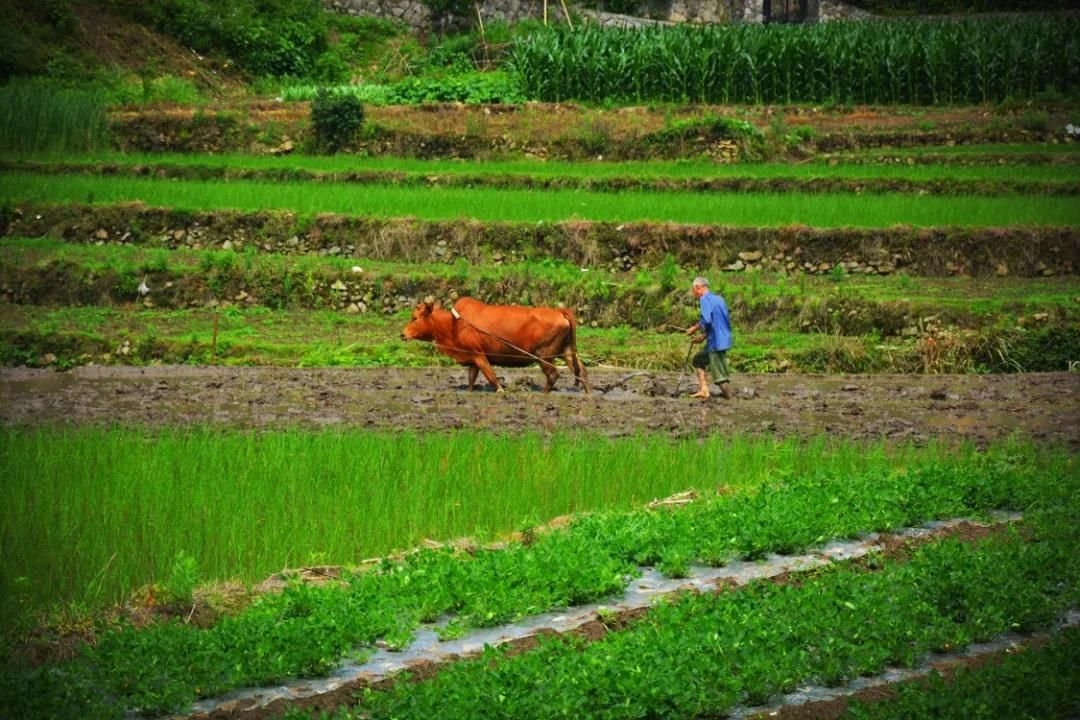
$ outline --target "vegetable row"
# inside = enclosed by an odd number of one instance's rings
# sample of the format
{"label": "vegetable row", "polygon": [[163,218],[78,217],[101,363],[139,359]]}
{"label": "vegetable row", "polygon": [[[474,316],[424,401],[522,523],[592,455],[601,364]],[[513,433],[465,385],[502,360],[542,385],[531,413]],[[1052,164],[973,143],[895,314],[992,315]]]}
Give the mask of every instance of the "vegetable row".
{"label": "vegetable row", "polygon": [[[73,661],[32,669],[9,667],[0,683],[0,699],[19,708],[21,717],[52,717],[62,710],[85,717],[114,717],[126,710],[161,712],[187,707],[196,697],[217,695],[233,688],[271,683],[289,676],[316,676],[330,673],[347,653],[380,640],[392,647],[407,646],[417,625],[452,614],[451,629],[496,625],[553,608],[581,604],[621,592],[642,565],[656,564],[669,576],[685,575],[692,563],[720,565],[733,558],[756,559],[770,553],[797,553],[830,539],[915,525],[929,519],[962,516],[997,509],[1036,510],[1040,507],[1071,507],[1079,482],[1066,466],[1050,478],[998,456],[964,466],[929,466],[884,476],[842,475],[825,469],[810,476],[779,476],[755,493],[717,495],[680,510],[598,514],[581,517],[565,530],[530,534],[530,542],[465,554],[446,549],[423,550],[350,577],[343,587],[288,586],[282,593],[261,596],[249,608],[205,630],[173,620],[141,629],[124,626],[103,633],[94,647],[83,647]],[[1038,577],[1015,583],[1006,575],[992,583],[1005,603],[1008,593],[1037,585]],[[702,468],[711,476],[722,477],[721,458],[702,457]],[[1054,563],[1047,557],[1036,566],[1053,575]]]}

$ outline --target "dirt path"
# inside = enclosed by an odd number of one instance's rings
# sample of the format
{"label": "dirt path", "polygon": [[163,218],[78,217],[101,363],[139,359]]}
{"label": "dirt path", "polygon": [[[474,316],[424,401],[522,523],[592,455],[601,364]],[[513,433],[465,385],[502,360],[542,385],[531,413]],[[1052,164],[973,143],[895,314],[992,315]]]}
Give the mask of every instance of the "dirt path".
{"label": "dirt path", "polygon": [[467,393],[463,369],[304,369],[178,367],[86,367],[63,373],[20,368],[0,370],[0,422],[7,424],[77,423],[172,424],[217,423],[238,427],[329,426],[429,430],[474,429],[498,431],[587,429],[615,436],[651,431],[680,436],[714,432],[806,435],[824,432],[845,437],[925,440],[936,437],[986,442],[1016,433],[1040,440],[1057,440],[1080,446],[1080,373],[978,376],[883,376],[751,375],[737,378],[734,400],[695,401],[682,396],[691,390],[690,376],[673,373],[634,373],[594,369],[590,377],[597,391],[587,397],[570,388],[565,372],[556,391],[547,397],[538,391],[541,377],[537,370],[503,371],[509,391],[500,397],[487,390]]}

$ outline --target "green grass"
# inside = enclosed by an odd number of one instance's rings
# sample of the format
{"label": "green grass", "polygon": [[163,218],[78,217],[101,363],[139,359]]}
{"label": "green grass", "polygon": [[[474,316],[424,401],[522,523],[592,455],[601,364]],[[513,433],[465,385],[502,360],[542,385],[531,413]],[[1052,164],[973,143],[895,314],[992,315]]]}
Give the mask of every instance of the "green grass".
{"label": "green grass", "polygon": [[1054,144],[1042,143],[1012,143],[941,146],[927,146],[908,148],[872,148],[850,153],[843,153],[840,157],[841,161],[844,156],[874,156],[887,155],[891,156],[943,155],[1057,155],[1065,156],[1080,154],[1080,142]]}
{"label": "green grass", "polygon": [[[122,166],[143,165],[184,168],[219,168],[288,171],[292,169],[326,173],[357,172],[397,172],[425,176],[434,174],[513,175],[547,178],[572,178],[593,179],[616,178],[658,179],[751,178],[835,178],[866,179],[871,178],[925,180],[1074,181],[1080,178],[1080,167],[1069,165],[1056,166],[1036,165],[983,166],[829,165],[818,163],[725,164],[701,160],[636,162],[581,162],[516,160],[494,161],[428,160],[395,157],[329,156],[293,156],[181,154],[123,153],[108,152],[82,155],[60,154],[13,155],[8,158],[83,165],[114,164]],[[1052,152],[1071,146],[1031,145],[1031,152]],[[989,151],[997,146],[979,146]]]}
{"label": "green grass", "polygon": [[[0,430],[0,469],[5,479],[0,494],[0,564],[7,621],[48,604],[75,602],[98,608],[122,599],[142,584],[163,579],[179,551],[193,555],[205,578],[256,581],[284,567],[315,563],[348,563],[416,545],[426,538],[446,539],[468,534],[483,537],[573,511],[624,508],[691,487],[753,488],[776,474],[813,472],[818,468],[886,473],[893,467],[962,466],[977,454],[971,447],[862,445],[821,439],[807,443],[715,437],[702,444],[647,437],[616,441],[577,435],[504,437],[463,432],[448,435],[380,434],[356,430],[251,432],[192,429],[154,432],[117,428]],[[1060,455],[1015,444],[997,452],[1020,456],[1036,466],[1061,463]]]}
{"label": "green grass", "polygon": [[655,221],[752,226],[777,226],[800,224],[821,227],[879,227],[903,224],[918,226],[1003,226],[1021,224],[1080,225],[1080,204],[1073,198],[1024,197],[1020,198],[954,198],[883,195],[860,197],[850,195],[758,194],[603,193],[580,191],[535,192],[502,190],[424,189],[371,186],[359,190],[355,185],[331,183],[301,183],[156,181],[147,179],[71,177],[13,173],[0,176],[0,199],[10,202],[75,202],[112,203],[138,200],[150,205],[188,209],[291,210],[300,213],[333,213],[387,217],[410,216],[428,219],[467,218],[490,221],[553,222],[577,218],[601,221]]}

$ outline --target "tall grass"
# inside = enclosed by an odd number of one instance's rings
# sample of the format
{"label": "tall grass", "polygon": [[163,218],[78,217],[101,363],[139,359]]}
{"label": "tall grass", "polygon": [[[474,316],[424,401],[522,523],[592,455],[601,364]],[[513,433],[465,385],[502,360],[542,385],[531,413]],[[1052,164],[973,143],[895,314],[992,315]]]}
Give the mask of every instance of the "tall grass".
{"label": "tall grass", "polygon": [[[505,532],[568,512],[606,508],[623,508],[686,489],[753,488],[767,479],[822,470],[889,473],[892,467],[967,462],[975,451],[969,448],[894,446],[818,440],[805,442],[713,437],[700,443],[649,436],[618,440],[581,435],[507,437],[468,432],[447,435],[383,434],[356,430],[247,432],[216,429],[175,429],[156,432],[116,428],[0,430],[0,594],[5,622],[51,603],[77,602],[95,608],[117,601],[142,584],[164,579],[179,551],[195,557],[204,577],[256,580],[282,568],[310,563],[347,563],[419,544],[424,539]],[[1061,462],[1060,456],[1015,445],[999,451],[1024,454],[1035,464]]]}
{"label": "tall grass", "polygon": [[1080,17],[1053,17],[935,21],[841,22],[806,25],[714,25],[701,28],[685,26],[637,29],[602,29],[592,26],[572,31],[559,27],[517,38],[509,63],[529,98],[551,101],[580,100],[591,101],[751,103],[825,102],[903,104],[953,104],[994,102],[1010,98],[1030,98],[1050,90],[1074,97],[1080,89]]}
{"label": "tall grass", "polygon": [[1080,203],[1069,197],[956,197],[889,194],[876,195],[779,193],[771,194],[644,192],[544,191],[403,187],[372,185],[361,189],[349,183],[281,183],[250,181],[163,181],[140,178],[65,176],[13,173],[0,175],[0,199],[15,202],[82,202],[113,203],[139,200],[155,206],[189,209],[287,210],[303,214],[328,213],[390,217],[412,216],[426,219],[473,218],[480,220],[529,222],[580,219],[603,221],[660,221],[751,226],[777,226],[800,224],[822,227],[882,227],[898,224],[922,226],[1005,226],[1017,224],[1080,225]]}
{"label": "tall grass", "polygon": [[86,90],[58,87],[44,82],[15,82],[0,88],[0,151],[17,154],[44,152],[79,152],[106,149],[109,143],[109,127],[106,112],[107,97],[99,90]]}

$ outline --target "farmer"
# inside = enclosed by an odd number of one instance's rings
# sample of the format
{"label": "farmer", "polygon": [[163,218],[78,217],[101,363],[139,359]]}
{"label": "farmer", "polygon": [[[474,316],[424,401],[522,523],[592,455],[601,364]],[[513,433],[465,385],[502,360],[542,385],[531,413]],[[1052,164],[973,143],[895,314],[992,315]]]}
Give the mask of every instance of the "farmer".
{"label": "farmer", "polygon": [[686,334],[692,336],[691,343],[696,344],[706,340],[706,346],[692,358],[692,362],[697,374],[700,389],[690,397],[705,399],[711,397],[706,374],[706,368],[711,372],[714,382],[718,385],[721,395],[726,399],[731,399],[731,393],[728,387],[729,377],[726,355],[732,344],[732,338],[728,308],[723,298],[710,292],[708,280],[700,276],[694,279],[691,292],[700,304],[700,321],[686,330]]}

